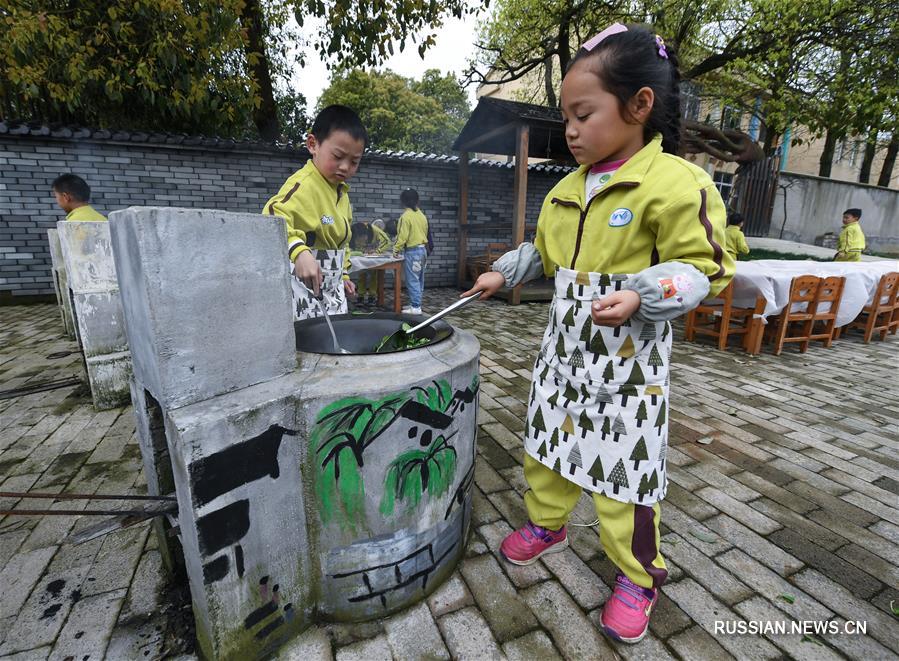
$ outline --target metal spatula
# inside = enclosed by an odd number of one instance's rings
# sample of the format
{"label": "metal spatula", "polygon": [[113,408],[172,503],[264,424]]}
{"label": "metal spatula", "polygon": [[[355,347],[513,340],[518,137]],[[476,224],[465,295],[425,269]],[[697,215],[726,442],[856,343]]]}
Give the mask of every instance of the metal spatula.
{"label": "metal spatula", "polygon": [[479,298],[482,292],[480,290],[471,295],[460,299],[412,328],[406,329],[401,328],[383,339],[375,350],[376,354],[386,347],[394,346],[398,347],[405,336],[411,335],[420,330],[428,326],[450,313],[462,307],[473,300]]}

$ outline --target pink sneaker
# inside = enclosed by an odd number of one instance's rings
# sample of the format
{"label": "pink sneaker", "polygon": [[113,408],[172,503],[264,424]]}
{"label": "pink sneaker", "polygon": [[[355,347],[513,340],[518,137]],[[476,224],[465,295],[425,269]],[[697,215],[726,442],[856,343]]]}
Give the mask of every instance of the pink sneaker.
{"label": "pink sneaker", "polygon": [[616,583],[613,593],[604,606],[600,616],[600,624],[604,633],[615,640],[627,643],[636,643],[643,639],[647,631],[651,613],[658,599],[658,590],[640,587],[622,574],[617,574]]}
{"label": "pink sneaker", "polygon": [[556,531],[540,527],[529,521],[525,526],[508,535],[501,544],[500,551],[506,560],[517,565],[529,565],[538,560],[542,555],[561,551],[568,547],[567,531],[565,525]]}

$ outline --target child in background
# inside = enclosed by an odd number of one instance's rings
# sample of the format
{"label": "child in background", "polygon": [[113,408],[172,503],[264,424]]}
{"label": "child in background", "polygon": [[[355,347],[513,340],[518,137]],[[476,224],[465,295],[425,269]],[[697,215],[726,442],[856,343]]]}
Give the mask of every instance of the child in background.
{"label": "child in background", "polygon": [[408,314],[422,314],[421,301],[424,288],[424,276],[427,258],[428,220],[419,208],[419,194],[412,188],[403,191],[399,198],[405,209],[397,223],[397,236],[392,255],[396,258],[400,252],[404,252],[404,279],[411,304],[402,311]]}
{"label": "child in background", "polygon": [[524,475],[531,489],[524,496],[530,522],[504,539],[500,550],[508,562],[525,565],[568,546],[566,523],[584,488],[593,494],[603,548],[618,570],[613,594],[603,607],[598,626],[613,639],[634,644],[643,638],[667,572],[659,547],[659,503],[667,489],[666,460],[671,319],[686,313],[706,297],[722,291],[734,274],[734,262],[722,247],[725,241],[725,207],[708,173],[676,156],[680,138],[679,75],[673,51],[659,37],[641,27],[614,24],[584,44],[566,73],[561,86],[561,107],[567,143],[580,167],[551,189],[542,206],[535,244],[526,243],[498,259],[464,296],[483,290],[482,298],[542,275],[555,276],[555,297],[533,373],[525,439]]}
{"label": "child in background", "polygon": [[860,208],[850,208],[845,211],[842,218],[843,225],[838,240],[838,250],[833,261],[856,262],[860,261],[861,254],[865,247],[865,236],[861,228],[859,223],[862,212]]}
{"label": "child in background", "polygon": [[352,211],[346,182],[356,174],[368,139],[367,133],[358,115],[347,106],[333,105],[322,110],[315,119],[305,144],[312,156],[301,169],[289,177],[276,195],[266,203],[262,213],[284,217],[287,227],[289,260],[294,264],[292,280],[296,319],[303,319],[322,315],[315,299],[322,295],[322,302],[329,315],[347,312],[346,297],[355,295],[355,286],[348,276],[349,260],[348,250],[351,236]]}
{"label": "child in background", "polygon": [[750,250],[744,236],[742,229],[744,221],[743,215],[734,211],[728,217],[726,231],[726,250],[736,262],[738,254],[749,254]]}
{"label": "child in background", "polygon": [[[351,256],[360,255],[382,255],[390,248],[390,241],[388,236],[376,223],[383,225],[383,221],[377,220],[370,223],[361,222],[352,224]],[[358,278],[357,295],[360,301],[367,304],[377,302],[377,273],[370,270],[360,271]]]}
{"label": "child in background", "polygon": [[54,180],[51,186],[52,191],[59,207],[66,212],[66,221],[107,221],[106,217],[99,213],[89,204],[91,193],[89,185],[79,176],[70,173],[61,175]]}

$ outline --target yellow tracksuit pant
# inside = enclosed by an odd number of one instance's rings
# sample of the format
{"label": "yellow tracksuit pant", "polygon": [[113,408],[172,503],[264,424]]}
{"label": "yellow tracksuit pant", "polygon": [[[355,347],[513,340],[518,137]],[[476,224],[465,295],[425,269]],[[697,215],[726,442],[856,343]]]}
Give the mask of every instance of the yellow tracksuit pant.
{"label": "yellow tracksuit pant", "polygon": [[[658,503],[650,507],[633,503],[625,503],[593,492],[593,501],[600,524],[600,540],[607,555],[618,568],[632,581],[641,587],[656,588],[664,584],[668,573],[659,549],[659,527],[660,507]],[[555,530],[566,524],[570,515],[581,495],[582,488],[529,456],[524,454],[524,474],[530,489],[525,495],[525,503],[531,522],[542,527]]]}

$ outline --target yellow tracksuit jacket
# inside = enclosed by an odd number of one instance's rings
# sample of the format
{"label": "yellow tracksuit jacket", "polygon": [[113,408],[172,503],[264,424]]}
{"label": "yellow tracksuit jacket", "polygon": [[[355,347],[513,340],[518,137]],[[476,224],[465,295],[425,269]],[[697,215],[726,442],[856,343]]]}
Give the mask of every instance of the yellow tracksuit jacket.
{"label": "yellow tracksuit jacket", "polygon": [[426,216],[419,210],[415,210],[407,208],[399,218],[397,228],[397,237],[394,249],[394,254],[397,254],[407,247],[411,248],[427,244],[428,222]]}
{"label": "yellow tracksuit jacket", "polygon": [[377,254],[383,254],[389,249],[391,242],[388,234],[383,230],[376,226],[372,225],[371,227],[374,237],[373,243],[377,245],[376,250]]}
{"label": "yellow tracksuit jacket", "polygon": [[706,172],[681,158],[662,152],[661,136],[657,135],[653,140],[621,166],[598,194],[585,204],[585,178],[590,166],[583,166],[560,181],[546,196],[539,218],[535,245],[541,256],[545,275],[554,276],[556,266],[582,271],[615,274],[633,274],[660,262],[678,261],[690,264],[709,278],[712,297],[724,289],[735,273],[735,261],[724,249],[726,211],[720,195]]}
{"label": "yellow tracksuit jacket", "polygon": [[268,201],[263,210],[264,214],[279,216],[286,220],[289,258],[292,263],[302,251],[313,249],[345,249],[344,279],[349,268],[349,242],[351,237],[352,209],[348,193],[349,187],[345,182],[335,186],[326,180],[314,165],[310,158],[303,167],[288,178],[277,194]]}
{"label": "yellow tracksuit jacket", "polygon": [[68,221],[107,221],[107,218],[98,212],[90,205],[85,205],[72,210],[72,211],[67,214],[66,219]]}
{"label": "yellow tracksuit jacket", "polygon": [[861,252],[865,249],[865,236],[858,222],[853,222],[842,227],[838,240],[838,254],[835,258],[835,261],[860,261]]}
{"label": "yellow tracksuit jacket", "polygon": [[750,250],[741,229],[735,225],[730,225],[726,227],[726,250],[735,261],[738,254],[748,254]]}

